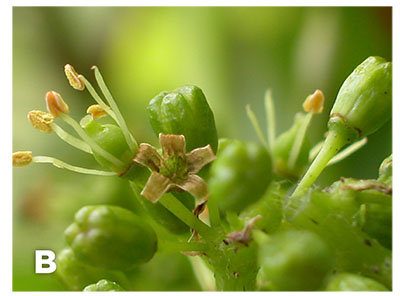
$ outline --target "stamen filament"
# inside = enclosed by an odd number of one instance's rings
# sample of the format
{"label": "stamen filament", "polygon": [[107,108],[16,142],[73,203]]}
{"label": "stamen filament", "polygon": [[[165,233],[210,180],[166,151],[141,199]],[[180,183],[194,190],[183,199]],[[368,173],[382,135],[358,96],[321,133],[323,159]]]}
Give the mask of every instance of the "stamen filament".
{"label": "stamen filament", "polygon": [[90,83],[83,75],[79,75],[79,78],[83,80],[84,82],[86,87],[93,98],[107,113],[114,121],[118,123],[118,121],[115,114],[108,105],[104,102]]}
{"label": "stamen filament", "polygon": [[292,147],[289,155],[288,166],[289,170],[293,170],[295,166],[298,157],[305,137],[307,130],[308,127],[310,123],[314,113],[313,112],[309,112],[305,117],[296,136],[295,140]]}
{"label": "stamen filament", "polygon": [[138,146],[136,142],[129,131],[129,130],[125,121],[117,105],[105,83],[103,78],[97,66],[93,66],[92,69],[93,69],[95,73],[95,77],[100,88],[103,94],[110,105],[111,109],[115,112],[116,120],[117,118],[117,123],[119,124],[124,135],[127,143],[131,151],[136,151]]}
{"label": "stamen filament", "polygon": [[327,166],[332,165],[346,158],[358,150],[362,147],[367,143],[367,138],[364,138],[354,143],[343,150],[336,155],[328,162]]}
{"label": "stamen filament", "polygon": [[92,154],[92,151],[89,145],[85,142],[80,139],[73,136],[64,130],[59,126],[53,122],[50,125],[53,131],[64,141],[74,147],[78,149],[87,153]]}
{"label": "stamen filament", "polygon": [[264,102],[266,115],[268,141],[271,151],[274,144],[276,136],[275,137],[276,126],[275,128],[276,123],[275,118],[275,108],[272,96],[272,92],[271,89],[268,89],[265,94],[265,98]]}
{"label": "stamen filament", "polygon": [[257,119],[254,113],[251,109],[250,105],[247,105],[246,107],[247,115],[250,120],[255,131],[259,139],[266,149],[269,150],[269,146],[263,134]]}
{"label": "stamen filament", "polygon": [[118,174],[114,172],[109,172],[91,169],[88,169],[75,166],[66,163],[62,161],[52,157],[44,156],[35,156],[32,158],[32,162],[37,163],[48,163],[54,165],[55,167],[63,169],[63,168],[74,172],[91,175],[108,176],[115,176]]}
{"label": "stamen filament", "polygon": [[102,148],[91,138],[90,138],[77,122],[72,118],[69,116],[65,114],[60,114],[60,118],[61,118],[75,130],[82,139],[83,140],[87,143],[88,143],[92,150],[92,151],[97,153],[117,167],[121,168],[121,169],[125,167],[126,166],[123,162],[118,159],[113,155],[106,151]]}

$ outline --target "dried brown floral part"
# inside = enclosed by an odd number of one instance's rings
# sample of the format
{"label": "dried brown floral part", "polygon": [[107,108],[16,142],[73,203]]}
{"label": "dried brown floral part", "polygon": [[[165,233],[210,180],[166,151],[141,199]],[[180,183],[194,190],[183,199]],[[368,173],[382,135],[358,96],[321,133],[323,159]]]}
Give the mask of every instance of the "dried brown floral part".
{"label": "dried brown floral part", "polygon": [[188,164],[188,168],[191,173],[195,174],[203,167],[214,160],[216,157],[210,145],[207,145],[207,146],[200,148],[195,149],[191,151],[192,152],[186,154],[186,160]]}
{"label": "dried brown floral part", "polygon": [[189,175],[186,181],[183,182],[178,184],[174,184],[175,186],[188,192],[195,197],[200,199],[205,200],[207,199],[209,194],[206,182],[200,177],[196,175]]}
{"label": "dried brown floral part", "polygon": [[174,155],[179,156],[184,156],[186,152],[186,141],[184,136],[182,135],[175,135],[171,134],[165,135],[167,134],[160,133],[159,136],[159,141],[162,148],[163,153],[163,157],[166,158],[170,157]]}
{"label": "dried brown floral part", "polygon": [[158,172],[161,165],[162,159],[158,152],[157,151],[154,147],[146,143],[141,143],[139,149],[134,159],[134,161],[140,164],[149,168],[153,171]]}
{"label": "dried brown floral part", "polygon": [[156,172],[153,172],[147,182],[144,188],[141,193],[142,197],[143,196],[150,201],[150,202],[155,203],[162,197],[162,195],[168,191],[171,185],[171,181],[169,179],[162,175]]}

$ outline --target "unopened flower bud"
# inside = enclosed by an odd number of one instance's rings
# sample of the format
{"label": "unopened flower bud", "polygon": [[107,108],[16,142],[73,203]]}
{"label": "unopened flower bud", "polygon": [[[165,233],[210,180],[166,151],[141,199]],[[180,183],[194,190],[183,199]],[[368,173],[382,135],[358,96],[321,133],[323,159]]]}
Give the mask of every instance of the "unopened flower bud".
{"label": "unopened flower bud", "polygon": [[303,109],[307,112],[320,113],[323,111],[323,107],[325,99],[324,95],[322,91],[317,89],[315,92],[307,97],[303,104]]}
{"label": "unopened flower bud", "polygon": [[26,166],[30,164],[32,161],[32,152],[30,151],[18,151],[20,152],[15,152],[12,154],[13,166],[20,167]]}
{"label": "unopened flower bud", "polygon": [[45,96],[47,110],[55,117],[58,117],[60,112],[61,113],[67,114],[69,111],[68,105],[65,103],[60,94],[54,91],[50,91],[46,93],[46,98]]}
{"label": "unopened flower bud", "polygon": [[32,125],[32,126],[41,131],[49,133],[53,130],[52,129],[50,125],[54,120],[54,116],[51,114],[43,111],[33,110],[28,113],[28,119]]}
{"label": "unopened flower bud", "polygon": [[85,87],[85,86],[82,80],[80,79],[78,74],[72,66],[68,64],[67,63],[64,67],[65,74],[71,86],[75,89],[79,90],[83,90]]}
{"label": "unopened flower bud", "polygon": [[100,118],[107,115],[107,113],[99,104],[95,104],[90,106],[89,106],[86,112],[91,115],[94,119]]}

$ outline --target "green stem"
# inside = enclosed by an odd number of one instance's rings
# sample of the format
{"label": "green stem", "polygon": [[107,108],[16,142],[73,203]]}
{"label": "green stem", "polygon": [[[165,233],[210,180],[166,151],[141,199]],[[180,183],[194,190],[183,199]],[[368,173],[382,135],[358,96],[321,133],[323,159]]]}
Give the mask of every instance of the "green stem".
{"label": "green stem", "polygon": [[204,239],[209,240],[213,240],[213,233],[210,227],[201,221],[179,201],[171,194],[164,194],[162,198],[159,201],[162,205],[191,228],[196,230]]}
{"label": "green stem", "polygon": [[158,251],[161,253],[172,253],[185,252],[196,251],[203,252],[207,250],[207,245],[203,243],[187,242],[168,241],[166,240],[159,240],[158,243]]}
{"label": "green stem", "polygon": [[207,205],[209,213],[210,223],[212,227],[216,227],[220,226],[221,221],[220,218],[219,210],[215,200],[213,198],[209,198],[207,202]]}
{"label": "green stem", "polygon": [[304,194],[307,189],[311,186],[321,173],[328,163],[331,158],[346,144],[346,138],[334,130],[331,130],[328,135],[322,148],[318,155],[311,165],[302,179],[293,193],[291,197]]}

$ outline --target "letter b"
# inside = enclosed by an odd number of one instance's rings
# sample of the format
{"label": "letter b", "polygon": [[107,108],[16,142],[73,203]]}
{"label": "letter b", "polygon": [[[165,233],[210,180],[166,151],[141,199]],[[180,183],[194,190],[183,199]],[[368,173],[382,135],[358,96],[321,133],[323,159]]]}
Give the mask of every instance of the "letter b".
{"label": "letter b", "polygon": [[[35,253],[35,273],[40,274],[44,274],[53,273],[56,269],[56,263],[54,262],[55,256],[54,252],[50,250],[36,250]],[[42,266],[44,265],[49,265],[47,266]]]}

